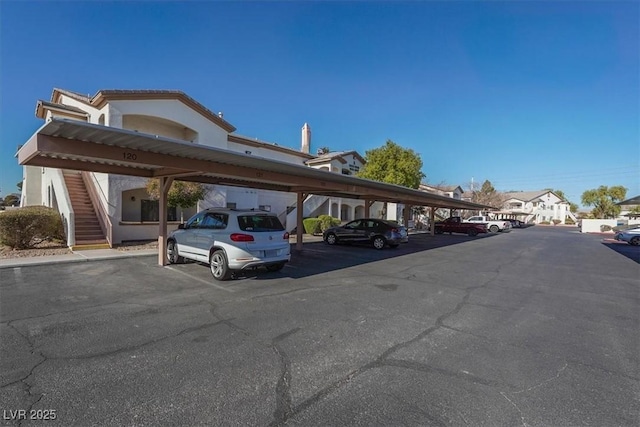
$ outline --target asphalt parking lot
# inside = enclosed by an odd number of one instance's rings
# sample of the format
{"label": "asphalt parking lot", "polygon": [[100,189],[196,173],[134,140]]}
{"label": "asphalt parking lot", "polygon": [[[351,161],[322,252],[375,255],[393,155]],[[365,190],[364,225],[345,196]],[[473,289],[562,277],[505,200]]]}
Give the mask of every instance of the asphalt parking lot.
{"label": "asphalt parking lot", "polygon": [[481,237],[417,235],[400,248],[377,251],[371,248],[308,243],[280,273],[249,272],[229,282],[214,282],[206,266],[191,264],[158,267],[156,257],[0,269],[0,404],[3,425],[279,425],[322,426],[337,425],[638,426],[640,418],[640,249],[603,240],[601,236],[583,235],[570,228],[534,227]]}

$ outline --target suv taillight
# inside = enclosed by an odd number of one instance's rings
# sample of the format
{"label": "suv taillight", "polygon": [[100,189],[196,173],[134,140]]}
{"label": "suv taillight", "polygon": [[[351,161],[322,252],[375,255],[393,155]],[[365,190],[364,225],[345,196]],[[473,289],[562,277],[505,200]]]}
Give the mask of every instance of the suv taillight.
{"label": "suv taillight", "polygon": [[288,232],[285,232],[283,236],[284,241],[285,240],[288,240],[290,236]]}
{"label": "suv taillight", "polygon": [[250,242],[254,241],[254,237],[251,235],[239,233],[234,233],[230,235],[230,239],[235,242]]}

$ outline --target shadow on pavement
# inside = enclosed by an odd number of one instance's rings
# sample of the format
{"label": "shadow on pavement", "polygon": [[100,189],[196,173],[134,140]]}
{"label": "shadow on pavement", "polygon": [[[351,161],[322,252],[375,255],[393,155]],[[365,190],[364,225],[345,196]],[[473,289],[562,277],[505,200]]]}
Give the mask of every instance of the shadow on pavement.
{"label": "shadow on pavement", "polygon": [[603,240],[602,244],[612,250],[640,264],[640,246],[634,246],[630,245],[625,242],[621,242],[610,240]]}
{"label": "shadow on pavement", "polygon": [[239,279],[251,278],[261,280],[270,280],[276,277],[302,278],[328,272],[379,261],[438,248],[470,242],[480,239],[498,237],[501,233],[491,233],[481,236],[471,237],[464,235],[448,234],[432,236],[425,234],[411,235],[409,243],[403,244],[396,248],[386,248],[378,250],[367,244],[354,244],[350,245],[344,244],[330,246],[323,242],[305,243],[303,251],[296,251],[292,243],[290,266],[295,268],[286,268],[282,272],[265,274],[266,269],[251,270],[240,272],[235,276]]}

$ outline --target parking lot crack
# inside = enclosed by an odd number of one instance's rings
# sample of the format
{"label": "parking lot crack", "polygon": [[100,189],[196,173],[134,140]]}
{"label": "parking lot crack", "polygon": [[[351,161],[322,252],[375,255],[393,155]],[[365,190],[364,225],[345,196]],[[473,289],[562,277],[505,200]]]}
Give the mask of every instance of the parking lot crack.
{"label": "parking lot crack", "polygon": [[[395,394],[391,393],[382,393],[382,395],[386,396],[394,400],[402,405],[404,413],[413,413],[426,419],[429,423],[429,425],[440,426],[444,426],[448,425],[448,423],[425,410],[416,404],[403,399]],[[389,424],[393,424],[395,420],[389,420]],[[462,417],[466,424],[467,424],[466,420]]]}
{"label": "parking lot crack", "polygon": [[527,427],[529,426],[526,422],[524,415],[520,408],[516,405],[516,403],[509,398],[506,393],[502,392],[499,393],[517,410],[520,417],[521,421],[523,427]]}
{"label": "parking lot crack", "polygon": [[131,346],[123,347],[103,352],[69,357],[49,357],[49,359],[56,360],[85,360],[103,357],[107,357],[126,352],[138,350],[147,346],[159,343],[168,339],[174,338],[184,334],[216,326],[222,324],[227,324],[226,320],[221,320],[219,321],[206,323],[201,325],[186,328],[175,333],[157,338]]}
{"label": "parking lot crack", "polygon": [[494,388],[504,388],[506,384],[496,381],[494,381],[479,377],[470,373],[462,371],[453,371],[431,366],[421,363],[412,361],[397,359],[387,359],[380,362],[380,366],[389,366],[402,368],[427,373],[436,373],[455,378],[468,382]]}
{"label": "parking lot crack", "polygon": [[22,318],[13,319],[6,321],[7,323],[14,322],[42,319],[53,316],[79,312],[90,309],[108,306],[122,302],[120,300],[111,302],[99,304],[88,306],[84,306],[80,308],[65,311],[61,311],[47,314],[43,315],[26,317]]}
{"label": "parking lot crack", "polygon": [[[43,353],[35,350],[35,345],[32,341],[10,322],[8,322],[7,326],[13,329],[19,336],[23,338],[28,345],[31,353],[41,358],[38,362],[34,364],[26,375],[19,379],[6,384],[1,385],[0,388],[4,388],[21,382],[25,388],[26,393],[32,398],[37,396],[33,394],[33,384],[29,383],[29,378],[33,376],[36,369],[47,361],[49,360]],[[28,414],[35,404],[41,400],[44,394],[40,394],[30,405],[25,412]],[[18,425],[22,424],[21,420]]]}
{"label": "parking lot crack", "polygon": [[550,382],[557,380],[565,369],[568,367],[568,363],[566,363],[557,371],[556,375],[541,382],[535,385],[522,390],[512,392],[512,394],[518,394],[523,393],[534,390],[543,386]]}
{"label": "parking lot crack", "polygon": [[604,367],[585,363],[581,361],[568,359],[567,361],[570,365],[574,365],[584,367],[591,369],[594,369],[599,371],[604,372],[610,375],[614,375],[634,381],[640,381],[640,377],[635,376],[626,374],[618,371],[613,371]]}
{"label": "parking lot crack", "polygon": [[301,328],[294,328],[275,337],[270,342],[266,342],[253,334],[249,331],[232,322],[233,319],[226,319],[217,313],[218,306],[202,297],[202,301],[210,305],[210,314],[221,323],[241,333],[259,344],[272,350],[278,357],[280,368],[280,374],[275,387],[276,397],[275,396],[276,407],[274,411],[274,420],[270,425],[282,425],[289,419],[294,412],[292,408],[291,383],[290,360],[287,354],[280,344],[290,336],[298,332]]}
{"label": "parking lot crack", "polygon": [[[316,393],[293,408],[288,416],[276,420],[270,425],[277,426],[283,425],[291,417],[305,410],[329,395],[333,393],[364,373],[372,369],[381,367],[394,362],[390,362],[389,356],[397,351],[410,346],[443,327],[445,320],[459,313],[462,308],[467,304],[471,294],[474,290],[487,287],[500,274],[497,270],[494,276],[490,278],[480,285],[468,287],[464,289],[464,294],[459,302],[449,311],[436,318],[435,325],[426,329],[411,339],[397,344],[384,351],[379,357],[372,361],[351,372],[344,377],[334,382]],[[498,386],[502,384],[492,382],[478,378],[475,379],[481,384],[485,383],[490,386]],[[463,378],[470,380],[469,376]]]}
{"label": "parking lot crack", "polygon": [[272,340],[272,348],[279,358],[280,362],[281,373],[278,381],[276,385],[276,408],[274,412],[274,422],[278,424],[285,423],[292,413],[292,399],[290,386],[291,382],[290,361],[287,354],[279,344],[288,337],[298,332],[301,328],[297,327],[279,335]]}

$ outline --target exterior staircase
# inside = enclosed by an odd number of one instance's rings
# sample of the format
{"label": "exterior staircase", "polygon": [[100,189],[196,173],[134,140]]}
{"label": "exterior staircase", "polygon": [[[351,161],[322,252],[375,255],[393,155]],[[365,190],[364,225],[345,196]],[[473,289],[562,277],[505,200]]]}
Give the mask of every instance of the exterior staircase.
{"label": "exterior staircase", "polygon": [[106,249],[110,247],[101,227],[81,174],[80,172],[68,171],[64,171],[63,175],[74,213],[75,223],[75,245],[70,249],[75,250],[98,249]]}

